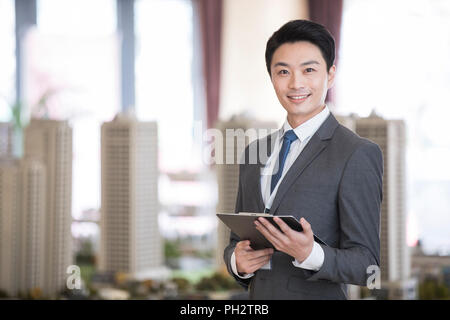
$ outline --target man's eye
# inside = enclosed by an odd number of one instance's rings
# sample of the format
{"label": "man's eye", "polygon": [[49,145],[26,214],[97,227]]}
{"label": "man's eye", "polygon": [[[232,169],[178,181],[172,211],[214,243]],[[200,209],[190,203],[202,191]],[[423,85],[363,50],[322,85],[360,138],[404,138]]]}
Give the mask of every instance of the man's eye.
{"label": "man's eye", "polygon": [[308,73],[310,73],[314,71],[314,69],[312,68],[307,68],[304,70]]}
{"label": "man's eye", "polygon": [[288,74],[288,71],[286,70],[281,70],[277,73],[285,75],[286,74]]}

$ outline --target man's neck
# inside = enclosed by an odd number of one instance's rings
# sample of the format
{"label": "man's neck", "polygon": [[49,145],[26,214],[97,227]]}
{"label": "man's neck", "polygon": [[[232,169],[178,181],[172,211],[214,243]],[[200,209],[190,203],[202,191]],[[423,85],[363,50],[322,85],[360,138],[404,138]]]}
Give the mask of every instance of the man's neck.
{"label": "man's neck", "polygon": [[287,116],[287,120],[290,126],[294,129],[312,118],[324,110],[326,105],[324,104],[323,106],[314,111],[309,114],[303,115],[296,115],[288,114]]}

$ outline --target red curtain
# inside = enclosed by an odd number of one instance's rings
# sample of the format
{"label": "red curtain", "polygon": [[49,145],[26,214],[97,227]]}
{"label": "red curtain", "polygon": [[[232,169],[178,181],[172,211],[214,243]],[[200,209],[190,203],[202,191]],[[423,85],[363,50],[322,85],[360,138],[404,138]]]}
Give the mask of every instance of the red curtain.
{"label": "red curtain", "polygon": [[197,7],[202,37],[203,64],[205,91],[206,89],[206,104],[207,124],[208,128],[212,128],[217,120],[219,111],[220,83],[220,61],[221,45],[223,0],[197,0]]}
{"label": "red curtain", "polygon": [[[342,18],[343,0],[309,0],[309,14],[310,20],[321,24],[325,26],[330,32],[334,36],[336,48],[336,54],[335,65],[338,66],[339,56],[340,34]],[[335,94],[334,87],[328,91],[327,97],[325,101],[333,103],[335,99]]]}

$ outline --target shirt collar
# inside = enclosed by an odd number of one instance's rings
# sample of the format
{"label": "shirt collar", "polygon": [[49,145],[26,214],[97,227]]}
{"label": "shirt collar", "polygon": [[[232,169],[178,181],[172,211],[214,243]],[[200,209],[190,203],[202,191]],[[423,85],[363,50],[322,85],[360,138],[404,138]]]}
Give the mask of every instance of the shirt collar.
{"label": "shirt collar", "polygon": [[286,119],[281,129],[280,130],[280,134],[279,139],[281,139],[286,131],[293,129],[294,133],[296,134],[300,141],[303,141],[314,134],[326,119],[329,116],[330,112],[326,104],[324,109],[319,113],[310,119],[300,125],[294,129],[290,125]]}

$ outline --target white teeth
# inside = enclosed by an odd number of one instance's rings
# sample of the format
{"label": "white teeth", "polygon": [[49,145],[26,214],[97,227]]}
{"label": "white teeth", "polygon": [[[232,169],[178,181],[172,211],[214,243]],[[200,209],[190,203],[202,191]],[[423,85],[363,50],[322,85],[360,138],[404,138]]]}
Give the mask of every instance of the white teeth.
{"label": "white teeth", "polygon": [[291,98],[296,99],[302,99],[307,97],[309,95],[304,95],[302,96],[291,96]]}

